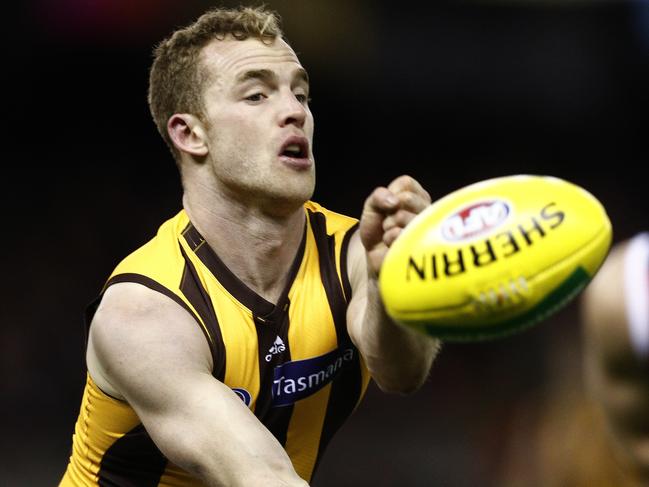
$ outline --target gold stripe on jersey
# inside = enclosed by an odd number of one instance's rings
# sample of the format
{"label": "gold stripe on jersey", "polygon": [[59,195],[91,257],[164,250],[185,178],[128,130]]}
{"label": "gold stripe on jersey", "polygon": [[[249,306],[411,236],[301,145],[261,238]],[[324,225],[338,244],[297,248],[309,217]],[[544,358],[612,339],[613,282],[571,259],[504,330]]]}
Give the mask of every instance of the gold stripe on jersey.
{"label": "gold stripe on jersey", "polygon": [[[99,467],[104,453],[114,441],[111,432],[122,431],[129,431],[140,422],[132,409],[126,404],[110,397],[98,390],[88,374],[82,401],[83,407],[80,412],[79,418],[76,424],[72,447],[73,451],[72,458],[76,460],[70,462],[66,477],[60,485],[66,487],[80,485],[87,486],[96,485]],[[111,404],[106,409],[117,414],[102,414],[107,402]]]}
{"label": "gold stripe on jersey", "polygon": [[[154,238],[122,261],[111,275],[104,288],[118,282],[136,282],[169,296],[191,314],[208,340],[214,363],[213,375],[237,393],[285,448],[298,474],[309,481],[327,444],[336,430],[356,407],[368,385],[369,375],[346,330],[346,307],[351,295],[346,262],[349,240],[356,227],[357,220],[326,210],[312,201],[305,204],[305,225],[304,236],[291,267],[287,272],[285,289],[277,303],[270,303],[252,291],[231,272],[212,250],[183,211],[162,225]],[[141,485],[179,487],[202,485],[186,473],[166,460],[155,445],[128,404],[111,398],[98,389],[89,376],[73,441],[73,453],[62,485]]]}
{"label": "gold stripe on jersey", "polygon": [[[93,487],[99,485],[128,485],[169,487],[178,485],[201,486],[202,484],[193,479],[184,471],[166,460],[146,434],[137,415],[127,403],[111,397],[100,390],[88,373],[80,415],[75,427],[71,460],[59,487]],[[112,458],[110,453],[113,448],[131,437],[137,438],[132,444],[134,459],[143,464],[157,463],[157,473],[152,476],[150,471],[122,471],[119,465],[107,476],[102,476],[100,472],[107,462],[119,463],[122,458]],[[167,477],[184,480],[167,483],[159,477],[164,469]]]}

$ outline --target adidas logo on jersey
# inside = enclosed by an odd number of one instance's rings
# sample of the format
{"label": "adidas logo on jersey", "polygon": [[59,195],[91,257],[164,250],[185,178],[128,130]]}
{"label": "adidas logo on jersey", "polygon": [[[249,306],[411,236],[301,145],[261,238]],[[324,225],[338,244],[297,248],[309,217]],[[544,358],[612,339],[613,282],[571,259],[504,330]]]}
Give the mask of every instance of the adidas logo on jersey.
{"label": "adidas logo on jersey", "polygon": [[286,350],[286,346],[282,340],[278,335],[273,344],[269,349],[268,353],[265,357],[266,362],[270,362],[272,360],[273,356]]}

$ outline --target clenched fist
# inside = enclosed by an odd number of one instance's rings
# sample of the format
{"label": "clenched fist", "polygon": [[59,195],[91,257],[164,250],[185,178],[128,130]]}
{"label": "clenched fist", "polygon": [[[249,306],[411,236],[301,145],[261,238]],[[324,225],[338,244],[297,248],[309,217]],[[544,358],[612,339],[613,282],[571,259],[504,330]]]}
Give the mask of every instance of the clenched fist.
{"label": "clenched fist", "polygon": [[431,204],[431,198],[428,192],[412,177],[404,175],[395,179],[387,187],[377,187],[365,201],[359,228],[361,240],[367,254],[368,272],[374,277],[378,276],[379,271],[388,249],[406,226],[415,216]]}

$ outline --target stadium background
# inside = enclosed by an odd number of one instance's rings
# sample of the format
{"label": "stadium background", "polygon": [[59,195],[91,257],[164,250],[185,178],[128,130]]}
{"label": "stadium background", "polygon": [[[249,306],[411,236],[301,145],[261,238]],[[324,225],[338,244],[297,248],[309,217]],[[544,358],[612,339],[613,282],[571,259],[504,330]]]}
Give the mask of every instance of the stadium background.
{"label": "stadium background", "polygon": [[[318,183],[315,199],[333,210],[357,215],[370,189],[406,172],[421,180],[435,197],[484,178],[517,173],[552,174],[584,186],[604,203],[613,222],[616,242],[647,227],[647,164],[649,152],[649,1],[451,1],[421,2],[268,0],[283,16],[285,33],[311,74]],[[120,258],[146,241],[161,222],[179,209],[180,188],[174,163],[150,119],[145,97],[152,47],[175,27],[186,24],[214,3],[204,1],[36,0],[20,3],[18,15],[5,25],[4,146],[2,323],[0,345],[3,438],[0,449],[0,485],[55,485],[65,466],[84,379],[82,312]],[[382,396],[373,386],[361,407],[332,442],[313,486],[472,486],[503,485],[514,450],[530,456],[529,485],[534,485],[535,421],[560,390],[578,391],[581,386],[578,308],[573,304],[535,329],[497,342],[446,346],[423,390],[408,398]]]}

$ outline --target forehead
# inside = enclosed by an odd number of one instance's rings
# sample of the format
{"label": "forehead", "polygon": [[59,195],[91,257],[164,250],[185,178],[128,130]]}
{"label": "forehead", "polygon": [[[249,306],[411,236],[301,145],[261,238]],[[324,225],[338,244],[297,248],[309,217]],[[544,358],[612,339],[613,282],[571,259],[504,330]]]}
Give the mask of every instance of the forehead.
{"label": "forehead", "polygon": [[297,68],[301,68],[301,64],[292,48],[282,39],[276,38],[272,43],[266,44],[260,40],[253,38],[238,40],[231,38],[227,38],[223,40],[215,40],[206,45],[201,54],[201,59],[204,65],[213,74],[222,81],[227,80],[233,80],[243,72],[255,69],[270,69],[274,71],[293,71]]}

